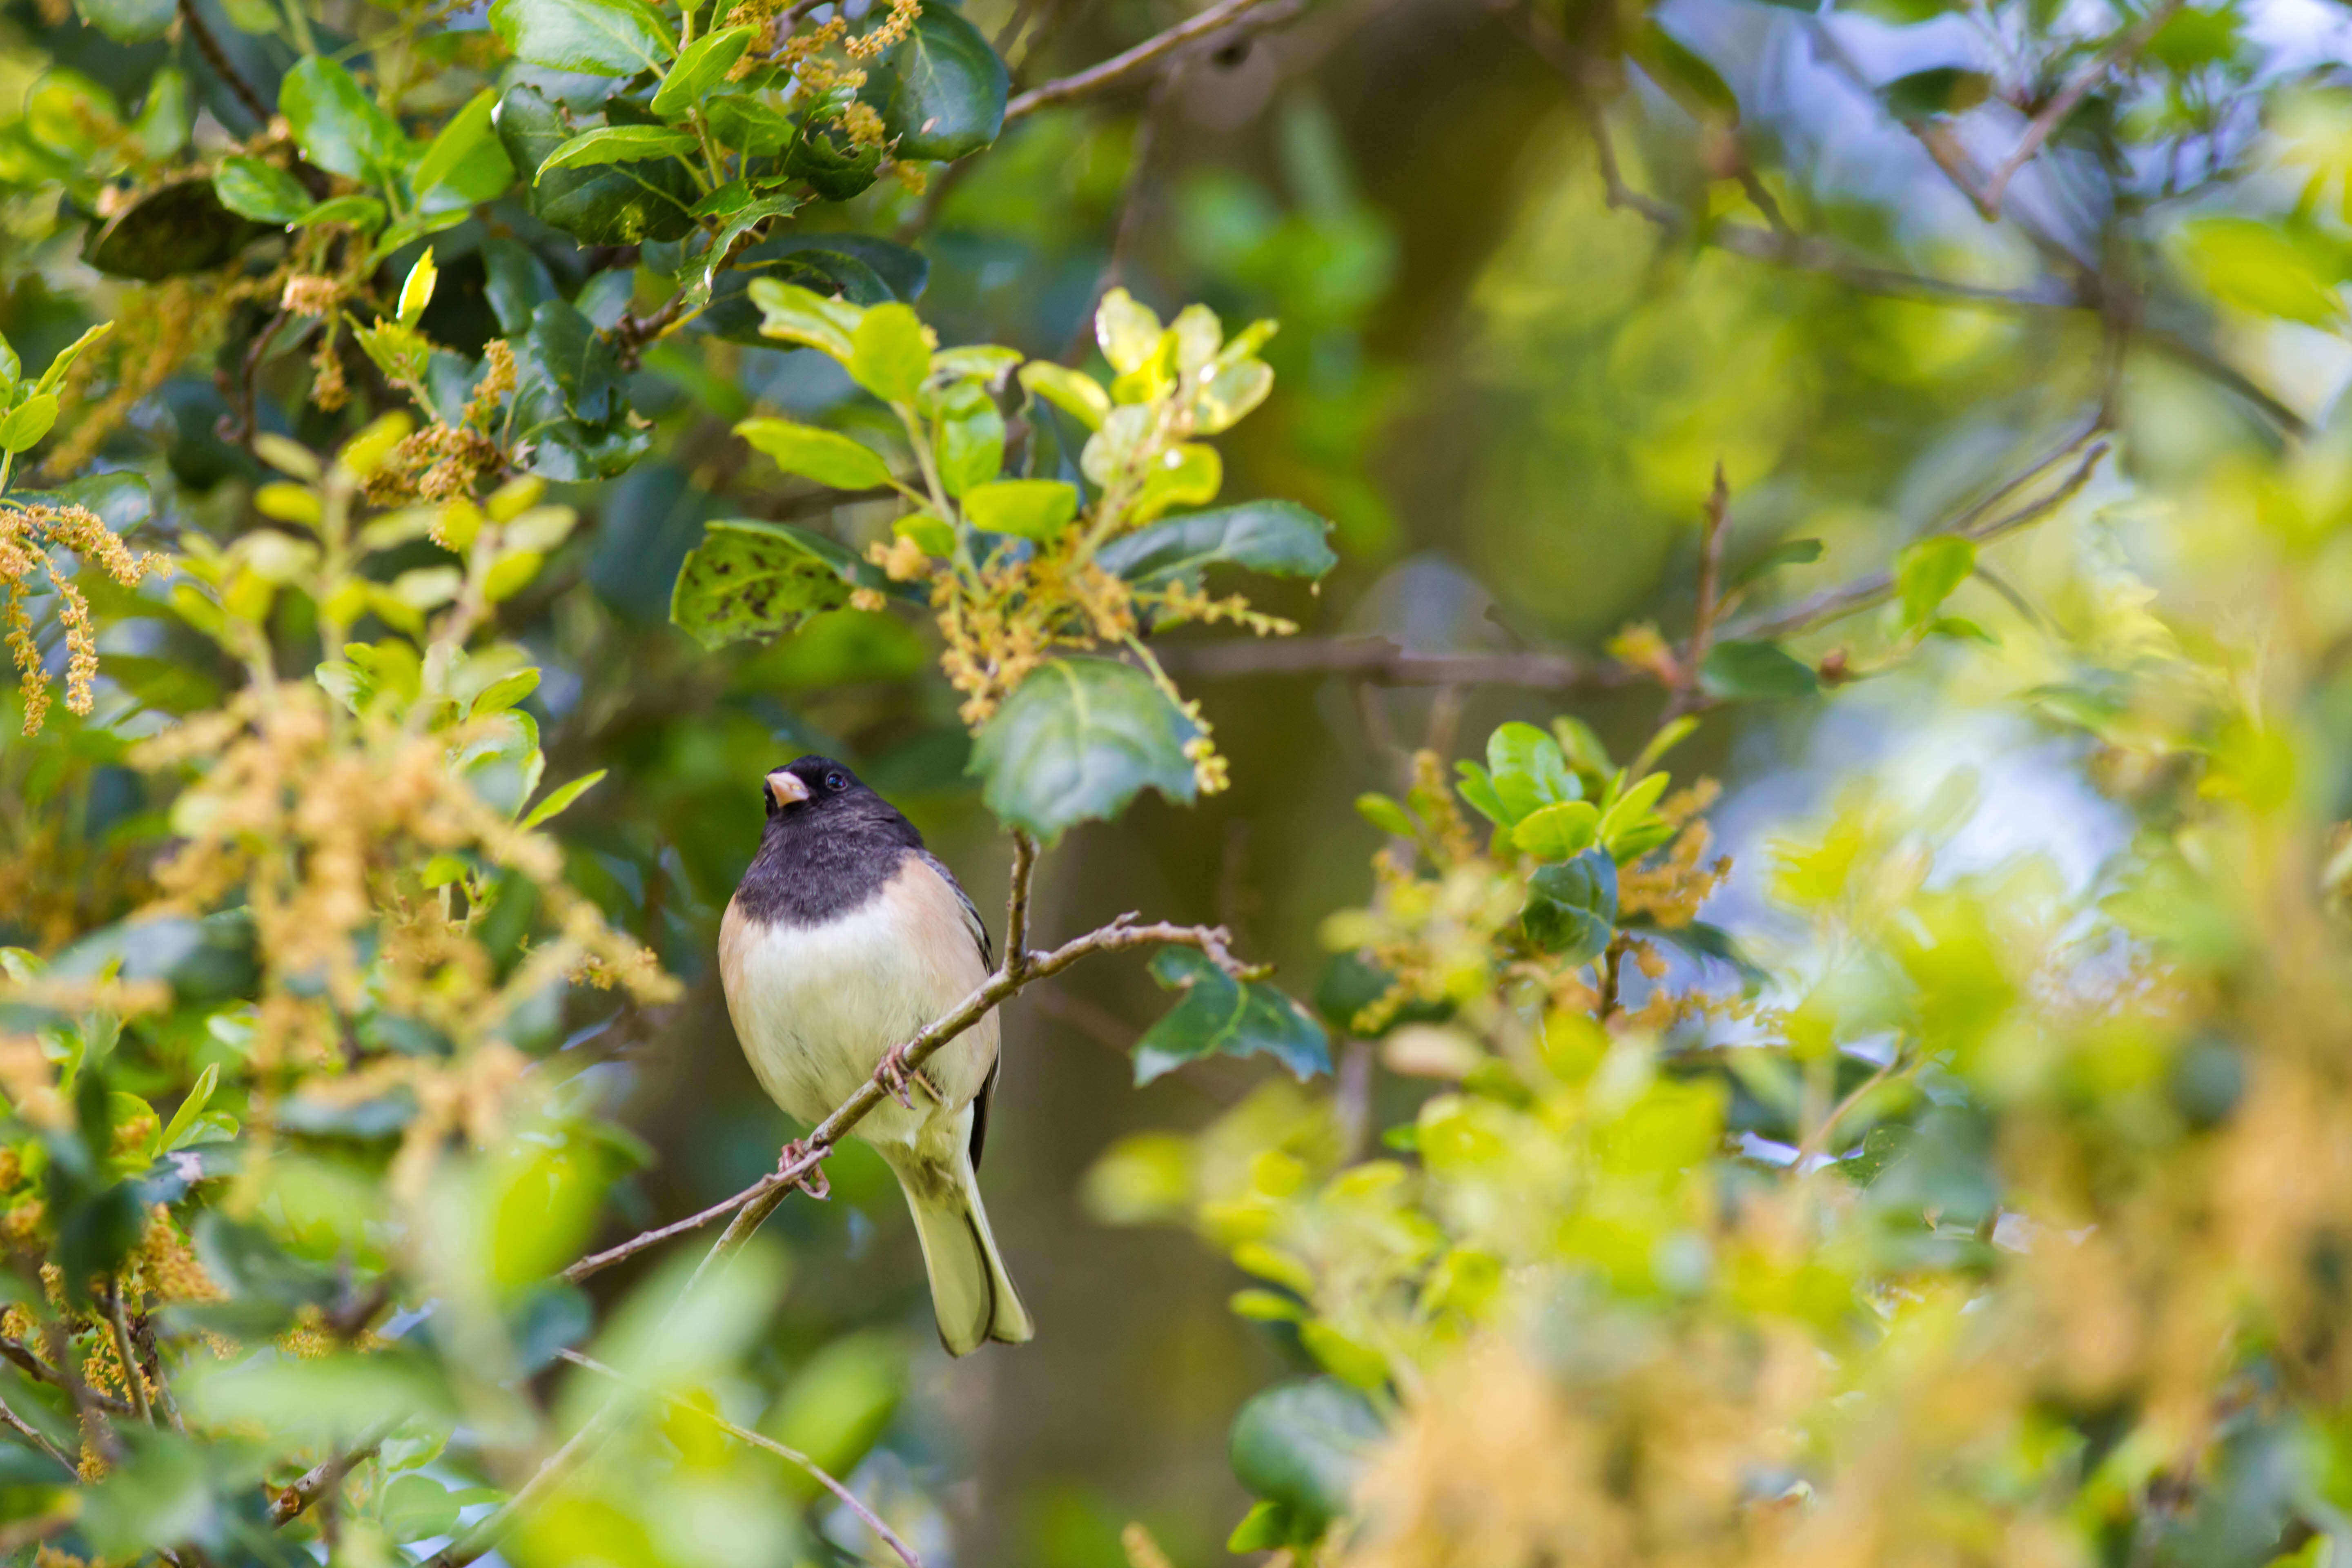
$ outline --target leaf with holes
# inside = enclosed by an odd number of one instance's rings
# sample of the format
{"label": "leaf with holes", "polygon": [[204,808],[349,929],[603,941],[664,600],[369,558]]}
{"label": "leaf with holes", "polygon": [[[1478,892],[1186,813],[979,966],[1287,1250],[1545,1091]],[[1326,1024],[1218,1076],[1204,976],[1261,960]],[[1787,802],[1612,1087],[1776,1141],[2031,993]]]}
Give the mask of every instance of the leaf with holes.
{"label": "leaf with holes", "polygon": [[702,542],[686,557],[673,589],[671,621],[712,651],[742,638],[770,639],[794,631],[813,615],[846,605],[855,587],[889,588],[877,570],[834,540],[791,525],[738,518],[708,523]]}

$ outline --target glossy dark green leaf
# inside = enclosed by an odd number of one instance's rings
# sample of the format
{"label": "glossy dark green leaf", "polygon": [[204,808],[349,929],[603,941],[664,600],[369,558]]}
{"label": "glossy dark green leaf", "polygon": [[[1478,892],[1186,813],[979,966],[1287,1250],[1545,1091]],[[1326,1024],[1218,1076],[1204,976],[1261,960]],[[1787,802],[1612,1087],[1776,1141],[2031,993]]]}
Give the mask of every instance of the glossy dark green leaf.
{"label": "glossy dark green leaf", "polygon": [[503,333],[511,335],[529,331],[538,305],[558,297],[552,276],[545,263],[535,253],[513,240],[493,237],[484,242],[485,295]]}
{"label": "glossy dark green leaf", "polygon": [[534,65],[579,73],[619,77],[659,69],[674,51],[667,26],[658,14],[641,0],[495,0],[488,14],[491,26],[519,58]]}
{"label": "glossy dark green leaf", "polygon": [[919,298],[928,280],[929,262],[920,253],[886,240],[849,233],[824,232],[774,236],[749,248],[712,283],[711,302],[696,322],[699,329],[730,342],[773,348],[776,342],[760,332],[763,313],[748,295],[754,279],[772,278],[868,306],[896,300],[910,303]]}
{"label": "glossy dark green leaf", "polygon": [[970,770],[982,780],[983,801],[1001,822],[1027,829],[1050,843],[1076,822],[1113,818],[1146,786],[1174,801],[1190,803],[1197,789],[1186,746],[1198,735],[1197,726],[1139,668],[1105,658],[1070,658],[1049,661],[1031,673],[978,732]]}
{"label": "glossy dark green leaf", "polygon": [[626,124],[597,127],[575,135],[552,151],[533,174],[534,184],[557,170],[673,158],[694,151],[698,143],[689,132],[667,127]]}
{"label": "glossy dark green leaf", "polygon": [[249,241],[267,230],[223,205],[210,179],[198,176],[153,189],[92,231],[83,246],[83,259],[101,273],[149,281],[217,268],[234,258]]}
{"label": "glossy dark green leaf", "polygon": [[688,554],[673,587],[671,621],[709,650],[745,638],[771,639],[798,629],[813,614],[846,605],[854,587],[877,585],[877,571],[835,540],[785,524],[739,519],[708,523],[702,542]]}
{"label": "glossy dark green leaf", "polygon": [[1150,968],[1162,987],[1181,992],[1181,999],[1138,1041],[1134,1050],[1135,1080],[1139,1087],[1202,1057],[1270,1055],[1301,1081],[1330,1069],[1328,1038],[1319,1021],[1279,989],[1267,984],[1234,980],[1199,952],[1187,948],[1168,948],[1156,954]]}
{"label": "glossy dark green leaf", "polygon": [[738,26],[709,33],[687,47],[668,70],[650,103],[653,114],[667,120],[681,117],[724,78],[743,54],[759,30],[748,26]]}
{"label": "glossy dark green leaf", "polygon": [[[696,227],[690,210],[700,195],[687,170],[673,161],[556,170],[526,189],[525,199],[533,216],[586,243],[620,245],[678,239]],[[535,87],[518,83],[501,98],[495,121],[502,146],[515,169],[534,171],[574,133],[548,98]]]}
{"label": "glossy dark green leaf", "polygon": [[1710,649],[1701,670],[1702,682],[1710,692],[1725,698],[1765,700],[1806,697],[1817,691],[1819,683],[1814,671],[1771,642],[1733,641],[1717,644]]}
{"label": "glossy dark green leaf", "polygon": [[856,143],[837,127],[805,128],[793,142],[786,157],[786,172],[806,182],[821,197],[836,202],[851,200],[871,185],[878,174],[882,152],[880,145]]}
{"label": "glossy dark green leaf", "polygon": [[1243,1406],[1233,1426],[1230,1451],[1234,1475],[1252,1494],[1323,1521],[1346,1515],[1370,1458],[1385,1435],[1379,1415],[1363,1394],[1333,1378],[1318,1378],[1309,1382],[1279,1385],[1258,1394]]}
{"label": "glossy dark green leaf", "polygon": [[886,133],[895,141],[895,155],[903,160],[953,160],[992,143],[1002,127],[1010,87],[1008,71],[983,35],[956,9],[930,0],[920,10],[910,35],[886,58],[892,82],[883,113]]}
{"label": "glossy dark green leaf", "polygon": [[1100,565],[1139,587],[1158,588],[1178,580],[1193,581],[1207,566],[1227,563],[1277,575],[1318,579],[1337,565],[1337,556],[1327,542],[1330,523],[1303,506],[1288,500],[1263,500],[1238,504],[1163,520],[1108,542],[1097,554]]}
{"label": "glossy dark green leaf", "polygon": [[388,178],[404,162],[405,140],[394,122],[342,66],[329,58],[312,56],[300,61],[286,76],[279,88],[279,107],[306,158],[320,168],[356,180],[377,184]]}
{"label": "glossy dark green leaf", "polygon": [[562,393],[566,410],[584,424],[601,424],[613,416],[620,381],[619,364],[609,343],[572,303],[559,299],[544,300],[534,309],[529,338]]}
{"label": "glossy dark green leaf", "polygon": [[308,191],[290,174],[259,159],[247,156],[233,156],[223,160],[214,175],[214,188],[222,205],[232,212],[264,223],[296,224],[316,205]]}
{"label": "glossy dark green leaf", "polygon": [[1612,937],[1618,914],[1618,878],[1616,863],[1605,848],[1588,849],[1564,863],[1543,866],[1530,878],[1528,898],[1521,912],[1522,927],[1531,943],[1569,964],[1581,964],[1600,956]]}
{"label": "glossy dark green leaf", "polygon": [[176,0],[77,0],[75,8],[84,20],[117,43],[133,44],[162,37],[176,15]]}

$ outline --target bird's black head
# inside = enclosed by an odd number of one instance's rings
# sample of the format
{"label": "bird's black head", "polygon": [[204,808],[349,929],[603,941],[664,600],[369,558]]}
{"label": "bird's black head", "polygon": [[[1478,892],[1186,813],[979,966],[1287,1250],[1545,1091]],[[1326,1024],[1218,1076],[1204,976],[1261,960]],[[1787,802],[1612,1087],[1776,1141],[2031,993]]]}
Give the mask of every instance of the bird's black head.
{"label": "bird's black head", "polygon": [[799,817],[836,814],[839,804],[879,799],[844,764],[820,755],[809,754],[767,774],[762,788],[766,815],[771,819],[788,813]]}

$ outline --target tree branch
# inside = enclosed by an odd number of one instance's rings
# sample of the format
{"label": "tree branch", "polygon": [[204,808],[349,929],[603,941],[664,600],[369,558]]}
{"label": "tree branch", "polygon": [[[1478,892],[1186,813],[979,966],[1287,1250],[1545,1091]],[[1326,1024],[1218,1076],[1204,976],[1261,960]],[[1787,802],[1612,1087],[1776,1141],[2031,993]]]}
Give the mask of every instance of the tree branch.
{"label": "tree branch", "polygon": [[1989,217],[1998,215],[2008,185],[2018,172],[2032,160],[2089,91],[2117,64],[2137,57],[2180,6],[2183,0],[2161,0],[2141,20],[2120,35],[2070,78],[2032,120],[2012,152],[1984,183],[1979,208]]}
{"label": "tree branch", "polygon": [[284,1526],[338,1485],[353,1468],[378,1452],[383,1438],[379,1436],[345,1454],[322,1462],[272,1497],[268,1516],[272,1526]]}
{"label": "tree branch", "polygon": [[[1185,945],[1202,952],[1222,969],[1240,979],[1261,976],[1264,968],[1242,964],[1230,952],[1230,935],[1221,928],[1177,925],[1165,922],[1139,925],[1131,912],[1049,952],[1026,952],[1016,961],[1009,950],[999,968],[957,1007],[908,1041],[901,1053],[905,1071],[910,1072],[973,1026],[1007,997],[1092,955],[1147,946]],[[800,1142],[798,1152],[761,1181],[694,1215],[649,1231],[572,1263],[560,1277],[574,1283],[672,1237],[732,1213],[736,1215],[695,1277],[736,1251],[791,1190],[817,1170],[843,1137],[891,1094],[880,1068]]]}
{"label": "tree branch", "polygon": [[[843,1482],[830,1474],[807,1455],[740,1426],[695,1403],[668,1393],[639,1388],[639,1392],[655,1393],[671,1405],[691,1412],[740,1441],[777,1455],[806,1472],[860,1518],[909,1568],[925,1568],[918,1554]],[[558,1352],[562,1359],[630,1387],[636,1388],[616,1370],[588,1356],[567,1349]]]}
{"label": "tree branch", "polygon": [[1415,653],[1383,637],[1373,637],[1185,643],[1155,647],[1154,653],[1170,675],[1208,679],[1269,675],[1339,676],[1390,686],[1503,686],[1563,691],[1597,689],[1628,683],[1633,675],[1621,666],[1568,650]]}
{"label": "tree branch", "polygon": [[[1860,610],[1892,596],[1895,582],[1892,571],[1880,571],[1819,593],[1789,606],[1741,618],[1724,628],[1724,637],[1735,639],[1767,639],[1781,637]],[[1982,512],[1983,503],[1967,514],[1958,525],[1936,531],[1963,537],[1980,545],[2051,513],[2086,485],[2100,459],[2110,450],[2107,443],[2102,441],[2092,446],[2061,483],[2048,493],[2011,511],[1985,521],[1969,521]]]}
{"label": "tree branch", "polygon": [[207,65],[254,118],[257,131],[267,131],[273,115],[253,89],[237,71],[190,0],[178,0],[177,12],[182,23]]}
{"label": "tree branch", "polygon": [[78,1401],[84,1398],[99,1408],[116,1415],[133,1415],[131,1407],[126,1401],[90,1388],[38,1358],[23,1342],[13,1338],[0,1336],[0,1356],[37,1381],[46,1382],[75,1394]]}
{"label": "tree branch", "polygon": [[16,1433],[39,1450],[62,1466],[69,1476],[79,1480],[79,1470],[77,1462],[44,1434],[19,1416],[4,1403],[0,1401],[0,1425]]}
{"label": "tree branch", "polygon": [[1110,90],[1144,73],[1165,56],[1207,39],[1223,41],[1275,26],[1297,14],[1303,0],[1220,0],[1209,8],[1105,61],[1074,75],[1051,81],[1015,96],[1007,106],[1005,119],[1008,123],[1043,109]]}

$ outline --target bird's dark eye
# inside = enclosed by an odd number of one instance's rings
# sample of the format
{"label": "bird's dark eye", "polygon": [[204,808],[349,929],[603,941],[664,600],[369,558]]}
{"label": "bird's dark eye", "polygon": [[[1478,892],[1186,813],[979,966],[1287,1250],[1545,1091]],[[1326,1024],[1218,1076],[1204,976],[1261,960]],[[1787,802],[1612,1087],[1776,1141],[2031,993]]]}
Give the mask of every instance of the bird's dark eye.
{"label": "bird's dark eye", "polygon": [[847,781],[843,773],[837,771],[827,773],[824,781],[825,787],[830,791],[837,792],[845,788]]}

